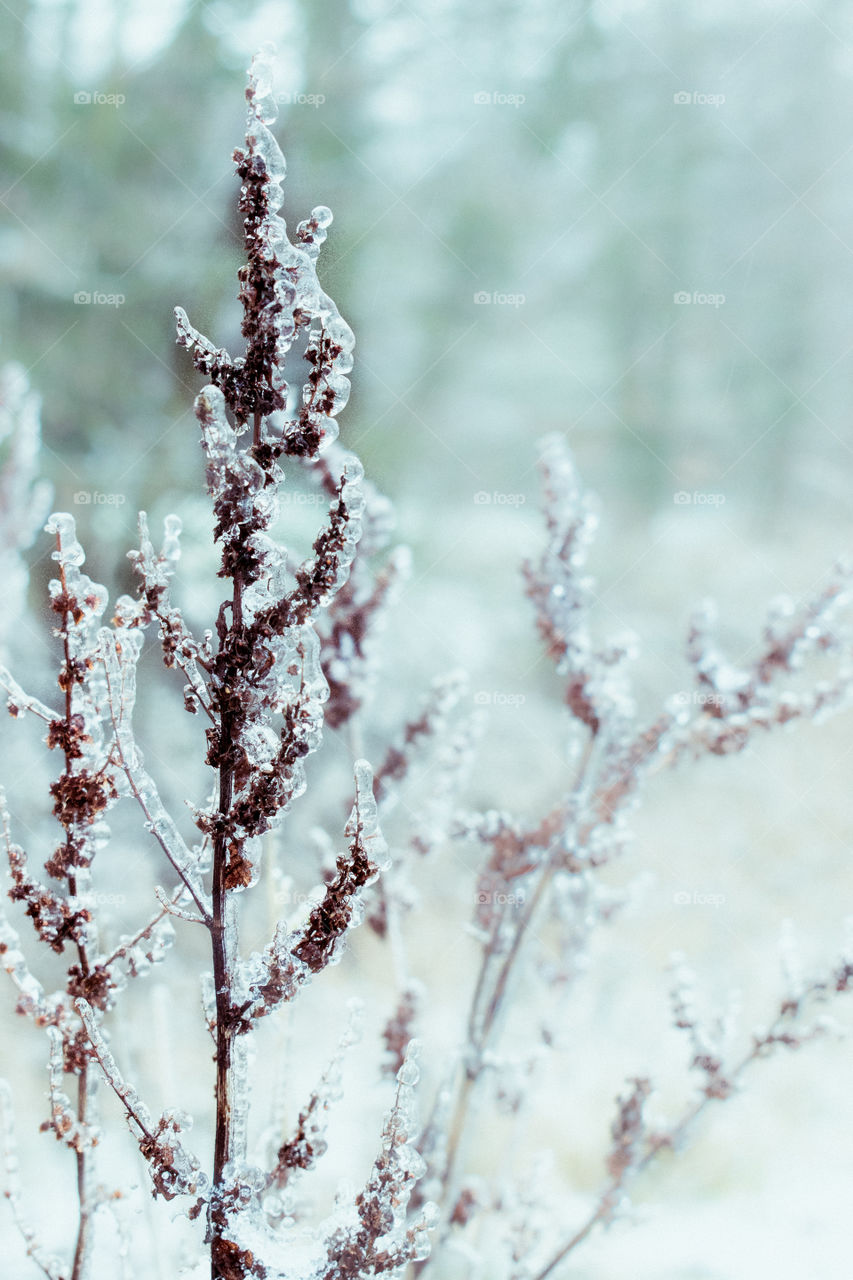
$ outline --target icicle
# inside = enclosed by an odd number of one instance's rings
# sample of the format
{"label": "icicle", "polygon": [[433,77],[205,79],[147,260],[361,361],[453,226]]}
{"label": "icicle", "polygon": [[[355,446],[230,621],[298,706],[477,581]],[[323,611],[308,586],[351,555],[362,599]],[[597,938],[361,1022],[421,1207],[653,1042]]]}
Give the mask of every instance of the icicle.
{"label": "icicle", "polygon": [[354,764],[356,794],[351,814],[345,829],[345,834],[366,849],[371,861],[375,863],[379,870],[386,870],[390,865],[390,859],[386,857],[389,848],[380,831],[378,809],[373,788],[373,771],[368,761],[359,758]]}
{"label": "icicle", "polygon": [[52,514],[45,526],[45,531],[56,536],[59,545],[51,554],[51,558],[56,561],[64,568],[81,566],[85,560],[85,553],[76,536],[76,524],[74,518],[68,513],[58,512]]}

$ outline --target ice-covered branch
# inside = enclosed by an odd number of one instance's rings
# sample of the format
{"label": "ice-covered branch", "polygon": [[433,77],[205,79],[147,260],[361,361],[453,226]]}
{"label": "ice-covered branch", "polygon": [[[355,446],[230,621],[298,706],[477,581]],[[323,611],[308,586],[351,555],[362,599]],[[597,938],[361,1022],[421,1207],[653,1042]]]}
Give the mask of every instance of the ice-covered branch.
{"label": "ice-covered branch", "polygon": [[283,1189],[295,1170],[310,1170],[326,1152],[327,1112],[342,1095],[342,1069],[346,1052],[361,1039],[363,1011],[361,1001],[352,1001],[350,1007],[350,1018],[333,1057],[323,1072],[317,1085],[304,1107],[300,1110],[295,1133],[278,1147],[275,1166],[267,1176],[268,1185]]}
{"label": "ice-covered branch", "polygon": [[38,478],[41,431],[39,398],[32,390],[25,369],[17,364],[8,364],[0,368],[0,443],[6,455],[0,471],[0,581],[3,585],[3,609],[0,615],[0,654],[10,645],[16,624],[26,611],[27,570],[21,554],[32,544],[48,512],[51,493],[50,484]]}
{"label": "ice-covered branch", "polygon": [[141,807],[147,826],[159,844],[204,918],[210,917],[209,906],[198,873],[198,858],[187,846],[173,820],[164,807],[154,783],[145,769],[133,737],[131,718],[135,697],[135,674],[140,648],[136,632],[115,633],[103,628],[100,633],[100,657],[104,667],[109,708],[120,763],[132,792]]}
{"label": "ice-covered branch", "polygon": [[49,724],[59,719],[59,714],[38,699],[26,693],[14,678],[5,666],[0,665],[0,687],[6,690],[8,696],[7,703],[7,709],[12,716],[16,717],[29,711]]}
{"label": "ice-covered branch", "polygon": [[186,1150],[178,1135],[192,1124],[188,1116],[172,1111],[165,1111],[157,1122],[131,1085],[125,1081],[96,1023],[94,1013],[87,1001],[78,998],[74,1005],[83,1023],[92,1053],[100,1066],[106,1081],[125,1108],[129,1126],[149,1167],[155,1193],[171,1200],[179,1195],[204,1196],[207,1186],[207,1178],[200,1170],[199,1160]]}
{"label": "ice-covered branch", "polygon": [[187,626],[179,609],[171,605],[170,588],[180,554],[181,520],[175,515],[168,515],[164,522],[164,542],[159,556],[155,552],[149,535],[146,513],[139,512],[139,549],[127,553],[140,582],[140,594],[137,600],[122,595],[116,603],[116,623],[122,627],[146,627],[155,617],[159,624],[159,635],[166,667],[176,666],[186,675],[185,706],[192,712],[202,709],[209,717],[213,717],[204,672],[209,670],[211,658],[209,633],[200,645]]}
{"label": "ice-covered branch", "polygon": [[[827,1032],[827,1019],[819,1017],[809,1026],[798,1021],[811,1003],[824,1004],[832,995],[853,990],[853,957],[848,950],[827,974],[804,985],[797,1000],[784,997],[769,1027],[755,1032],[750,1048],[728,1068],[715,1054],[705,1059],[700,1047],[699,1060],[692,1063],[701,1069],[706,1080],[698,1098],[685,1107],[680,1117],[663,1130],[649,1127],[644,1108],[652,1087],[647,1079],[636,1079],[618,1103],[617,1114],[611,1129],[611,1147],[607,1162],[610,1178],[586,1221],[535,1273],[535,1280],[546,1280],[595,1229],[610,1222],[625,1197],[626,1185],[655,1161],[663,1150],[678,1150],[712,1101],[723,1101],[733,1095],[754,1063],[780,1047],[795,1049]],[[681,968],[674,1005],[675,1024],[688,1031],[695,1044],[702,1044],[690,995],[685,988],[686,976]]]}
{"label": "ice-covered branch", "polygon": [[22,1205],[22,1194],[15,1128],[15,1111],[10,1087],[6,1079],[0,1079],[0,1132],[4,1153],[5,1186],[2,1193],[9,1204],[17,1228],[26,1246],[27,1255],[49,1280],[67,1280],[67,1274],[59,1259],[50,1253],[41,1245],[32,1226],[25,1216]]}
{"label": "ice-covered branch", "polygon": [[382,1135],[382,1148],[364,1188],[356,1198],[354,1209],[349,1214],[350,1221],[335,1230],[328,1242],[326,1269],[322,1272],[323,1280],[366,1280],[370,1276],[394,1272],[407,1263],[421,1261],[430,1254],[430,1231],[436,1219],[435,1205],[426,1204],[413,1222],[407,1222],[407,1210],[415,1183],[423,1175],[426,1166],[414,1142],[414,1092],[419,1076],[417,1061],[419,1042],[411,1041],[397,1076],[397,1089],[394,1103],[386,1118]]}
{"label": "ice-covered branch", "polygon": [[337,874],[326,887],[323,897],[312,909],[305,924],[292,931],[281,921],[273,940],[261,956],[254,956],[249,962],[248,996],[236,1013],[242,1020],[241,1029],[248,1030],[252,1020],[268,1015],[293,996],[311,977],[340,959],[346,932],[361,922],[363,912],[360,906],[361,894],[387,864],[387,847],[380,831],[371,770],[367,761],[359,760],[354,765],[356,795],[345,833],[349,838],[348,852],[337,857]]}

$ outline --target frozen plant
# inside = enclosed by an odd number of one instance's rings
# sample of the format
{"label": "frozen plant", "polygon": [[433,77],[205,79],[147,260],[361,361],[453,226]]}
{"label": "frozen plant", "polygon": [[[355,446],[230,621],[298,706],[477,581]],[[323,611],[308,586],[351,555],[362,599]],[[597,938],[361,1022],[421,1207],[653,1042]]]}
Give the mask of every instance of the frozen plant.
{"label": "frozen plant", "polygon": [[[169,595],[182,525],[169,516],[161,551],[155,551],[144,514],[139,517],[139,548],[131,554],[140,592],[117,599],[113,625],[103,625],[108,593],[80,571],[85,558],[70,515],[58,512],[49,521],[59,575],[51,585],[51,602],[62,652],[57,709],[27,695],[4,668],[0,673],[12,715],[31,713],[46,723],[47,743],[65,762],[50,792],[63,840],[46,863],[47,883],[36,879],[2,809],[13,900],[23,902],[41,941],[57,953],[73,953],[65,989],[48,994],[27,966],[15,931],[5,918],[0,929],[3,963],[20,990],[18,1009],[46,1031],[50,1046],[50,1127],[74,1153],[78,1169],[79,1227],[68,1261],[48,1259],[26,1227],[29,1256],[50,1276],[81,1280],[88,1271],[95,1208],[96,1084],[103,1078],[119,1097],[159,1197],[188,1197],[190,1217],[204,1216],[213,1277],[338,1275],[353,1277],[397,1269],[424,1253],[427,1210],[409,1218],[405,1210],[419,1165],[409,1117],[414,1068],[411,1044],[406,1049],[374,1172],[346,1218],[340,1215],[307,1251],[298,1224],[288,1231],[267,1205],[269,1188],[284,1188],[291,1168],[308,1167],[319,1153],[298,1138],[283,1144],[271,1169],[252,1164],[247,1147],[247,1043],[257,1022],[286,1004],[340,955],[346,932],[360,920],[358,901],[386,862],[369,764],[355,760],[355,797],[336,871],[302,925],[291,929],[283,920],[262,952],[241,953],[238,901],[258,880],[262,837],[279,823],[305,787],[305,757],[319,746],[329,686],[320,657],[335,674],[335,722],[343,722],[361,704],[370,676],[368,629],[405,562],[399,554],[371,574],[367,558],[388,540],[387,502],[365,485],[356,456],[330,449],[348,394],[354,336],[317,280],[316,260],[332,218],[329,209],[316,207],[290,240],[279,210],[286,163],[268,126],[275,117],[268,61],[258,56],[249,75],[246,146],[235,153],[247,260],[239,272],[245,354],[234,358],[205,339],[177,308],[178,338],[210,381],[195,401],[228,596],[202,639],[193,636]],[[127,1080],[104,1023],[127,979],[146,972],[172,941],[174,917],[203,927],[210,936],[212,971],[209,1023],[215,1042],[215,1144],[208,1170],[186,1144],[187,1116],[174,1109],[155,1117]],[[207,719],[207,763],[218,775],[213,802],[194,809],[199,838],[190,848],[166,809],[134,739],[132,719],[143,636],[155,626],[166,665],[182,672],[186,710]],[[109,837],[106,814],[124,796],[134,797],[176,880],[135,935],[107,955],[99,945],[91,865]],[[277,520],[283,458],[297,459],[317,472],[331,499],[310,559],[295,567],[269,531]],[[289,350],[298,341],[310,372],[297,405],[283,375]],[[325,631],[316,624],[345,586],[365,524],[368,531],[360,565]],[[322,1102],[310,1105],[299,1126],[313,1125]],[[66,1093],[66,1076],[75,1083],[75,1101]],[[31,439],[21,428],[20,449]]]}
{"label": "frozen plant", "polygon": [[[244,898],[259,882],[265,837],[286,819],[306,787],[305,759],[320,748],[324,722],[358,742],[375,672],[370,644],[382,612],[407,569],[405,552],[389,552],[389,504],[364,480],[358,460],[335,443],[353,362],[353,334],[317,281],[316,264],[332,215],[320,206],[289,236],[279,213],[286,164],[269,127],[275,116],[267,54],[250,69],[246,145],[235,153],[247,261],[239,271],[245,350],[239,357],[215,346],[177,309],[178,338],[208,382],[195,400],[226,594],[207,632],[195,636],[171,596],[182,526],[170,515],[159,552],[142,513],[132,563],[140,588],[118,599],[107,623],[107,591],[81,571],[85,558],[70,514],[49,517],[57,574],[49,593],[60,657],[56,706],[28,694],[4,667],[0,673],[12,716],[36,716],[60,765],[49,791],[61,838],[37,877],[3,800],[2,823],[13,901],[23,906],[43,947],[70,960],[63,987],[50,991],[30,968],[13,923],[0,919],[0,956],[18,991],[18,1011],[45,1033],[49,1108],[45,1123],[77,1163],[77,1235],[60,1258],[46,1251],[28,1220],[14,1142],[12,1092],[0,1087],[7,1199],[33,1265],[51,1280],[81,1280],[91,1272],[97,1212],[109,1196],[97,1174],[99,1086],[113,1090],[148,1169],[153,1196],[180,1203],[204,1232],[202,1266],[214,1280],[359,1280],[379,1276],[476,1274],[488,1239],[488,1274],[499,1280],[544,1280],[624,1206],[633,1181],[663,1150],[677,1148],[708,1105],[731,1096],[752,1064],[779,1046],[795,1047],[828,1028],[810,1009],[853,983],[853,956],[849,952],[824,976],[807,982],[794,974],[764,1028],[738,1058],[725,1027],[706,1027],[695,1012],[690,972],[679,961],[672,1006],[700,1083],[688,1108],[663,1127],[648,1120],[651,1080],[633,1077],[616,1104],[600,1193],[584,1222],[564,1222],[547,1157],[527,1185],[507,1162],[486,1179],[477,1169],[477,1106],[484,1097],[511,1118],[537,1107],[535,1077],[542,1056],[560,1049],[559,1014],[550,991],[566,998],[581,977],[591,934],[622,905],[599,875],[629,842],[625,816],[651,774],[702,755],[740,752],[755,734],[839,708],[850,694],[849,640],[840,623],[851,574],[843,565],[804,609],[774,608],[756,661],[737,667],[720,649],[707,608],[691,627],[687,650],[701,697],[642,724],[634,707],[628,641],[596,642],[589,623],[592,586],[584,562],[596,519],[562,440],[550,437],[542,446],[546,543],[524,574],[541,636],[561,676],[574,739],[571,776],[548,810],[532,820],[501,809],[471,814],[460,805],[477,729],[459,713],[464,685],[457,675],[437,677],[414,716],[378,752],[375,772],[357,750],[349,818],[322,891],[297,924],[280,918],[264,947],[247,954],[240,937]],[[395,1082],[366,1181],[316,1222],[307,1211],[301,1187],[326,1152],[326,1116],[341,1091],[342,1060],[359,1035],[359,1007],[339,1037],[339,1049],[299,1110],[295,1129],[268,1137],[262,1157],[249,1145],[252,1039],[258,1024],[291,1006],[342,957],[348,932],[363,921],[387,943],[396,989],[384,1030],[381,1073]],[[212,1153],[193,1147],[181,1098],[157,1116],[129,1079],[113,1013],[124,988],[164,959],[178,932],[195,927],[208,938],[211,974],[200,974],[206,1023],[214,1044]],[[480,856],[472,927],[481,951],[457,1052],[446,1064],[433,1061],[417,1035],[430,985],[411,971],[405,936],[418,926],[417,866],[449,839],[472,843]],[[189,844],[165,806],[133,733],[137,670],[146,631],[156,631],[166,667],[180,671],[185,710],[204,721],[213,795],[192,809],[198,836]],[[115,948],[102,946],[92,868],[111,838],[107,817],[119,803],[134,804],[171,869],[172,885],[154,887],[150,912]],[[330,500],[309,559],[295,564],[275,536],[285,462],[305,469]],[[542,999],[542,1043],[520,1057],[507,1051],[504,1028],[524,974],[524,1003]],[[813,654],[837,656],[835,676],[794,693],[789,678]],[[410,838],[389,857],[381,826],[396,807],[406,811]],[[418,808],[405,805],[404,789],[429,757],[428,795]],[[310,370],[299,394],[284,376],[295,346]],[[558,940],[557,960],[542,955],[536,941],[543,920]],[[418,1108],[420,1059],[440,1080]]]}

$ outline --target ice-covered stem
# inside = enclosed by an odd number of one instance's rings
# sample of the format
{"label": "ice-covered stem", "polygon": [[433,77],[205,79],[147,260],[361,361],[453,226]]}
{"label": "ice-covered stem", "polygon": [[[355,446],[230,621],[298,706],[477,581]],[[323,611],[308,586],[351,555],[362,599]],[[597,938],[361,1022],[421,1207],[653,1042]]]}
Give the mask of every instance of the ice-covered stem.
{"label": "ice-covered stem", "polygon": [[351,1221],[334,1232],[328,1242],[326,1269],[319,1273],[326,1280],[366,1280],[371,1276],[396,1272],[407,1263],[421,1261],[430,1254],[429,1232],[435,1221],[435,1205],[426,1204],[415,1222],[407,1224],[407,1211],[415,1183],[424,1173],[425,1165],[413,1141],[415,1124],[414,1091],[419,1075],[417,1060],[420,1048],[419,1042],[414,1040],[408,1044],[404,1060],[397,1073],[397,1088],[394,1103],[385,1120],[382,1137],[382,1146],[365,1187],[356,1198]]}
{"label": "ice-covered stem", "polygon": [[[216,1197],[226,1196],[225,1170],[244,1155],[234,1120],[234,1040],[248,1025],[243,1015],[255,1002],[236,1003],[240,958],[236,893],[254,883],[256,839],[278,821],[304,786],[303,758],[318,745],[328,689],[319,662],[319,644],[313,621],[346,579],[360,532],[361,468],[356,458],[343,458],[327,522],[315,541],[313,557],[290,577],[286,553],[267,533],[276,520],[283,454],[314,460],[338,433],[334,418],[348,398],[354,336],[318,283],[316,259],[332,215],[323,207],[298,226],[293,244],[279,215],[286,162],[268,126],[276,118],[268,50],[253,60],[246,94],[248,110],[245,148],[235,151],[246,258],[239,272],[245,354],[234,358],[197,332],[178,308],[178,342],[191,350],[196,367],[211,381],[196,401],[222,558],[220,575],[231,582],[230,598],[222,605],[217,622],[218,649],[206,669],[205,691],[190,690],[210,713],[207,762],[219,773],[216,805],[197,819],[212,845],[211,934],[216,1025],[216,1118],[210,1228],[213,1280],[247,1266],[227,1237],[227,1213]],[[285,968],[312,970],[325,965],[337,921],[324,916],[313,921]],[[300,334],[304,335],[303,358],[311,366],[299,409],[288,417],[287,355]],[[281,955],[275,943],[268,951],[268,978],[274,987]],[[340,885],[341,912],[355,888],[348,883]],[[280,714],[283,723],[276,734],[271,725]]]}
{"label": "ice-covered stem", "polygon": [[404,1062],[406,1049],[414,1034],[413,1029],[420,1013],[424,998],[425,990],[422,983],[415,979],[410,979],[401,993],[396,1010],[385,1026],[383,1033],[386,1057],[382,1065],[382,1072],[386,1075],[395,1075]]}
{"label": "ice-covered stem", "polygon": [[441,736],[449,728],[449,717],[465,691],[467,680],[462,672],[456,670],[435,678],[429,691],[423,699],[420,713],[404,725],[397,738],[389,747],[383,760],[376,772],[374,783],[375,796],[385,811],[390,810],[393,796],[408,774],[419,752],[430,742]]}
{"label": "ice-covered stem", "polygon": [[348,851],[338,857],[336,874],[326,887],[323,897],[312,909],[305,924],[292,932],[280,921],[273,939],[260,958],[257,974],[249,984],[247,999],[229,1014],[239,1032],[249,1031],[253,1022],[272,1013],[284,1003],[292,999],[311,977],[339,959],[346,931],[361,921],[361,900],[364,889],[387,867],[387,846],[381,833],[373,790],[373,774],[367,761],[359,760],[354,763],[355,798],[345,833],[349,838]]}
{"label": "ice-covered stem", "polygon": [[[97,710],[86,687],[92,663],[92,629],[106,606],[106,591],[79,572],[85,556],[77,540],[74,519],[66,513],[56,513],[48,520],[47,531],[55,534],[59,579],[51,582],[51,606],[58,619],[56,634],[61,638],[63,657],[58,683],[64,697],[63,715],[49,724],[48,747],[61,749],[65,768],[50,790],[55,802],[53,812],[64,831],[64,841],[45,866],[51,876],[67,883],[68,895],[73,901],[88,884],[90,864],[95,850],[91,829],[118,795],[107,759],[98,764],[97,740],[99,731]],[[81,1280],[88,1263],[91,1219],[94,1207],[90,1198],[89,1144],[75,1144],[79,1217],[71,1280]],[[66,935],[76,946],[78,962],[69,972],[71,994],[92,988],[94,926],[87,908],[68,913]],[[64,1065],[77,1075],[77,1126],[85,1131],[91,1094],[88,1056],[74,1053]],[[107,1002],[109,981],[96,983],[102,1008]],[[59,947],[64,939],[57,937]]]}
{"label": "ice-covered stem", "polygon": [[352,1000],[350,1004],[350,1020],[333,1057],[324,1071],[317,1086],[299,1114],[295,1133],[280,1145],[276,1154],[275,1165],[267,1176],[267,1185],[283,1189],[295,1170],[310,1170],[326,1152],[326,1115],[332,1104],[340,1098],[343,1060],[350,1047],[361,1038],[363,1006],[360,1000]]}
{"label": "ice-covered stem", "polygon": [[41,939],[54,951],[61,953],[67,941],[74,936],[79,927],[85,920],[80,909],[73,909],[67,899],[33,877],[29,873],[27,855],[21,847],[12,841],[9,815],[4,791],[0,787],[0,820],[12,882],[9,898],[26,904],[26,913],[33,921],[34,926]]}
{"label": "ice-covered stem", "polygon": [[378,825],[377,808],[373,793],[373,774],[366,760],[355,761],[356,794],[351,816],[346,828],[346,834],[350,839],[348,854],[338,859],[336,876],[328,886],[322,900],[312,911],[293,953],[313,973],[317,973],[333,960],[341,939],[352,922],[354,903],[361,891],[378,876],[387,848]]}
{"label": "ice-covered stem", "polygon": [[[706,1073],[706,1082],[697,1099],[687,1105],[679,1118],[662,1131],[652,1130],[645,1119],[644,1104],[651,1090],[649,1080],[639,1078],[631,1082],[633,1087],[618,1101],[617,1113],[611,1128],[611,1147],[608,1158],[609,1179],[590,1214],[573,1235],[559,1247],[546,1264],[536,1271],[534,1280],[546,1280],[597,1227],[606,1225],[613,1219],[628,1183],[644,1171],[666,1150],[678,1151],[711,1101],[723,1101],[732,1096],[755,1062],[767,1056],[779,1047],[796,1049],[826,1033],[826,1022],[818,1017],[810,1027],[798,1022],[807,1006],[824,1003],[833,995],[853,990],[853,956],[846,953],[826,976],[807,983],[796,1000],[786,993],[769,1027],[753,1034],[751,1047],[725,1072],[721,1060],[709,1071],[704,1064],[698,1063]],[[695,1025],[692,1011],[683,994],[676,998],[674,1009],[676,1024],[689,1031]]]}
{"label": "ice-covered stem", "polygon": [[17,620],[26,609],[27,570],[21,555],[32,543],[49,511],[50,485],[38,478],[38,458],[41,441],[39,397],[32,391],[25,370],[19,364],[6,364],[0,371],[0,447],[6,455],[0,470],[0,580],[3,584],[3,609],[0,615],[0,654],[4,650]]}
{"label": "ice-covered stem", "polygon": [[49,1280],[67,1280],[67,1272],[57,1258],[47,1252],[38,1240],[34,1230],[23,1212],[12,1094],[7,1081],[0,1078],[0,1135],[2,1139],[4,1155],[5,1184],[3,1195],[9,1204],[15,1224],[26,1246],[27,1255]]}
{"label": "ice-covered stem", "polygon": [[631,703],[621,668],[632,647],[626,640],[606,647],[596,647],[590,637],[589,616],[592,600],[592,579],[585,574],[587,551],[599,523],[592,498],[584,490],[564,440],[556,434],[541,440],[540,469],[543,480],[543,507],[547,531],[547,543],[538,563],[525,562],[524,571],[528,595],[535,607],[538,630],[558,671],[566,680],[565,701],[572,715],[596,735],[604,724],[631,714]]}
{"label": "ice-covered stem", "polygon": [[134,1089],[125,1081],[109,1048],[97,1025],[92,1007],[84,999],[77,999],[75,1007],[83,1023],[93,1056],[100,1066],[106,1081],[124,1106],[130,1128],[149,1167],[155,1194],[170,1200],[179,1195],[204,1196],[207,1186],[206,1176],[201,1173],[199,1160],[186,1150],[178,1136],[190,1123],[189,1118],[172,1111],[164,1112],[157,1122]]}
{"label": "ice-covered stem", "polygon": [[[393,509],[389,500],[366,479],[363,484],[364,502],[362,517],[363,531],[348,579],[319,620],[322,665],[329,684],[329,698],[325,708],[325,722],[332,729],[341,729],[361,710],[371,694],[375,678],[374,645],[388,608],[410,571],[410,553],[406,546],[396,546],[381,564],[377,563],[380,553],[387,550],[394,527]],[[309,465],[331,499],[336,498],[342,462],[338,445],[334,445]]]}
{"label": "ice-covered stem", "polygon": [[9,670],[4,666],[0,664],[0,686],[7,692],[7,701],[6,706],[10,715],[16,718],[29,712],[35,715],[49,724],[54,721],[60,719],[60,714],[36,698],[26,692],[14,678]]}
{"label": "ice-covered stem", "polygon": [[[190,325],[183,310],[177,307],[178,342],[191,350],[196,367],[219,388],[239,424],[253,423],[253,455],[266,472],[282,454],[310,457],[337,435],[333,417],[344,407],[350,390],[346,375],[352,368],[353,334],[317,280],[316,259],[333,215],[324,205],[315,209],[310,218],[298,225],[294,244],[288,239],[285,221],[279,215],[286,162],[269,127],[276,115],[269,50],[254,58],[247,88],[248,118],[245,147],[233,153],[242,186],[239,206],[243,217],[246,262],[239,272],[245,354],[237,359],[215,346]],[[288,390],[284,375],[285,360],[293,343],[301,332],[307,334],[304,358],[313,367],[303,390],[301,409],[273,433],[265,422],[271,414],[287,410]]]}
{"label": "ice-covered stem", "polygon": [[159,635],[166,667],[179,667],[186,677],[185,704],[187,710],[194,713],[201,709],[212,720],[205,675],[209,672],[212,655],[210,648],[211,633],[206,634],[203,642],[198,642],[188,628],[179,609],[171,605],[170,586],[180,554],[181,520],[175,515],[167,516],[164,523],[164,542],[160,553],[156,554],[149,534],[146,512],[139,512],[139,549],[127,553],[140,583],[138,600],[124,595],[117,600],[115,621],[118,627],[147,627],[155,618],[159,625]]}
{"label": "ice-covered stem", "polygon": [[146,819],[146,824],[181,880],[204,920],[210,918],[210,905],[200,880],[197,854],[188,848],[175,823],[164,807],[154,782],[145,769],[132,732],[131,714],[135,697],[136,666],[140,651],[135,631],[130,630],[123,636],[104,628],[99,632],[99,657],[104,669],[108,709],[113,729],[117,763],[123,772],[130,788]]}
{"label": "ice-covered stem", "polygon": [[[458,1077],[441,1169],[434,1172],[440,1181],[445,1231],[457,1197],[457,1170],[474,1095],[483,1072],[485,1056],[498,1030],[512,979],[517,978],[521,955],[534,923],[548,898],[555,874],[578,841],[578,815],[589,781],[589,773],[594,758],[595,736],[591,729],[579,764],[568,809],[572,815],[559,835],[555,833],[547,846],[538,848],[501,819],[495,822],[491,840],[486,841],[504,876],[519,879],[531,872],[535,878],[527,894],[503,894],[504,902],[488,912],[478,975],[470,1003],[463,1059]],[[513,909],[513,901],[520,901],[520,909]]]}

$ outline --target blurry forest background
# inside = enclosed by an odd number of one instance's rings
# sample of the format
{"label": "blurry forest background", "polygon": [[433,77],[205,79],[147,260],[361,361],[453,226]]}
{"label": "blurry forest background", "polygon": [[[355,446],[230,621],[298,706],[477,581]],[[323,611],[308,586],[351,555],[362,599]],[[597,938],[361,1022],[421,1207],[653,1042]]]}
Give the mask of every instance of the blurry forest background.
{"label": "blurry forest background", "polygon": [[[240,349],[235,273],[241,257],[231,150],[242,140],[245,67],[260,42],[277,44],[281,107],[276,132],[290,163],[283,212],[290,226],[321,202],[336,213],[320,278],[357,334],[356,365],[341,437],[397,506],[399,535],[414,551],[414,571],[385,633],[386,683],[375,713],[380,729],[410,712],[433,674],[462,665],[485,725],[469,803],[532,808],[560,790],[566,772],[557,680],[541,654],[517,566],[539,543],[535,441],[548,431],[566,432],[586,481],[602,500],[598,603],[602,630],[638,634],[637,691],[649,714],[687,685],[682,645],[691,606],[707,595],[717,598],[733,654],[747,654],[770,597],[810,593],[853,535],[853,10],[839,0],[717,0],[412,0],[8,1],[0,5],[0,361],[19,360],[43,398],[44,472],[55,488],[54,507],[75,513],[92,577],[125,591],[137,509],[184,517],[186,553],[176,593],[194,623],[209,615],[213,559],[192,400],[201,383],[174,342],[173,305],[224,347]],[[615,880],[644,876],[639,903],[592,956],[590,979],[568,1017],[575,1045],[552,1082],[564,1170],[581,1197],[598,1186],[612,1099],[626,1076],[648,1071],[683,1088],[683,1048],[668,1032],[666,956],[679,947],[701,972],[712,1007],[739,989],[744,1033],[774,1005],[781,922],[792,916],[808,967],[835,955],[850,906],[852,714],[755,745],[743,759],[706,761],[689,776],[660,779],[636,824],[638,844]],[[643,1278],[737,1280],[755,1275],[849,1277],[851,1244],[840,1235],[853,1186],[835,1135],[851,1122],[849,1048],[828,1043],[761,1067],[752,1091],[709,1118],[691,1154],[646,1180],[641,1223],[590,1245],[566,1275]],[[41,600],[51,567],[46,537],[33,551],[32,617],[14,631],[18,673],[46,692],[47,626]],[[426,968],[471,914],[470,868],[459,865],[459,889],[427,886],[430,913],[414,925]],[[142,737],[181,698],[150,655]],[[293,499],[293,545],[308,545],[320,512]],[[455,1043],[452,1002],[439,1003],[431,1025],[439,1045]],[[199,776],[162,779],[176,809]],[[21,1135],[33,1173],[52,1138]],[[46,1077],[34,1051],[30,1102],[38,1109]],[[15,1076],[21,1059],[4,1035],[0,1071]],[[25,798],[34,828],[45,795]],[[21,751],[3,723],[3,757]],[[14,1004],[10,987],[0,997],[6,1027]]]}

